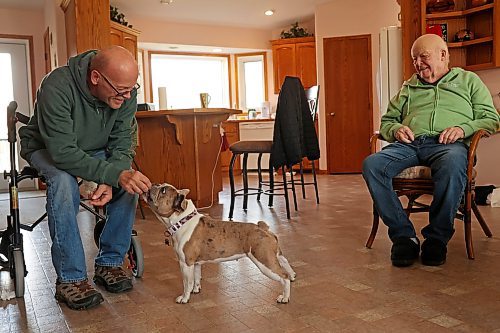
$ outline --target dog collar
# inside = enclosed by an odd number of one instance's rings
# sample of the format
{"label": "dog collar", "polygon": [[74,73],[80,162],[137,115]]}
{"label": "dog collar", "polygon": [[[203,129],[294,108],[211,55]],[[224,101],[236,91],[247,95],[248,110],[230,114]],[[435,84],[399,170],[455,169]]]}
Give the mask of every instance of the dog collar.
{"label": "dog collar", "polygon": [[184,217],[176,223],[170,226],[167,230],[168,234],[171,236],[172,236],[186,223],[196,215],[198,214],[197,210],[195,210],[192,212]]}

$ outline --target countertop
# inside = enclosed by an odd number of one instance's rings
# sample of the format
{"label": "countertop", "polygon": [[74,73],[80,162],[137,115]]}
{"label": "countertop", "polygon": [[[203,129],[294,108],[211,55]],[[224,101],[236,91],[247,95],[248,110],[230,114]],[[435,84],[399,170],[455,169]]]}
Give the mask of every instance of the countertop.
{"label": "countertop", "polygon": [[265,118],[263,119],[229,119],[225,121],[228,122],[232,122],[236,123],[247,122],[265,122],[274,121],[274,119],[270,118]]}
{"label": "countertop", "polygon": [[138,111],[136,114],[136,118],[147,118],[167,116],[175,115],[177,116],[200,115],[208,115],[233,114],[239,114],[243,112],[237,109],[217,108],[192,108],[190,109],[175,109],[169,110],[147,111]]}

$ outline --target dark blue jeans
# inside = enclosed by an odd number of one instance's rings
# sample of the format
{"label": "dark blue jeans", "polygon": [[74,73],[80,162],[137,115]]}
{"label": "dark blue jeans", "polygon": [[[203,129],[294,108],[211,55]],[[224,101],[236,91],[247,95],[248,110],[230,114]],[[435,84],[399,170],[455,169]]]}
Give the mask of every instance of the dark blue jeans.
{"label": "dark blue jeans", "polygon": [[429,225],[422,229],[423,238],[435,238],[447,244],[454,232],[454,219],[464,192],[467,178],[466,172],[467,168],[467,157],[468,149],[466,145],[461,142],[456,142],[452,144],[440,144],[437,137],[429,137],[424,135],[416,138],[412,143],[408,144],[396,142],[387,146],[381,151],[366,158],[363,163],[363,175],[368,187],[377,211],[382,219],[389,229],[389,237],[393,240],[400,237],[416,237],[416,233],[413,225],[407,216],[398,197],[393,190],[392,179],[406,168],[419,165],[428,166],[432,169],[432,179],[434,183],[434,192],[429,215]]}
{"label": "dark blue jeans", "polygon": [[[45,178],[47,185],[47,208],[49,229],[52,240],[52,245],[51,249],[52,259],[59,281],[64,282],[78,282],[87,279],[85,256],[77,222],[77,215],[79,211],[80,194],[77,179],[68,173],[55,167],[54,162],[45,149],[36,151],[30,155],[30,163]],[[107,205],[107,220],[101,234],[99,251],[95,259],[95,263],[102,266],[122,266],[125,255],[130,246],[132,228],[135,220],[135,214],[138,195],[132,195],[120,188],[113,188],[113,198]],[[102,159],[106,158],[104,151],[97,153],[94,157]]]}

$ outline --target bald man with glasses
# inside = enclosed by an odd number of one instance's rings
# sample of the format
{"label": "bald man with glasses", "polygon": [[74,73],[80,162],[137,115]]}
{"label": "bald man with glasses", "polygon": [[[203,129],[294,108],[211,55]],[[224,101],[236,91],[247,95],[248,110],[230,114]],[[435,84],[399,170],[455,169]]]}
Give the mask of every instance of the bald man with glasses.
{"label": "bald man with glasses", "polygon": [[103,300],[102,296],[88,281],[85,256],[76,218],[79,210],[80,195],[77,178],[92,181],[98,184],[90,199],[90,204],[97,206],[107,205],[107,219],[99,241],[99,250],[95,259],[94,282],[104,287],[107,291],[116,293],[133,289],[130,275],[122,269],[123,261],[130,244],[130,239],[139,195],[148,191],[151,186],[150,180],[143,174],[131,168],[136,143],[137,125],[135,120],[137,88],[138,66],[132,54],[122,47],[113,46],[102,50],[85,52],[69,59],[68,65],[55,69],[44,78],[37,92],[34,113],[28,124],[20,129],[21,155],[45,178],[47,185],[47,208],[49,228],[52,241],[52,260],[57,276],[55,298],[74,309],[86,309],[100,304]]}

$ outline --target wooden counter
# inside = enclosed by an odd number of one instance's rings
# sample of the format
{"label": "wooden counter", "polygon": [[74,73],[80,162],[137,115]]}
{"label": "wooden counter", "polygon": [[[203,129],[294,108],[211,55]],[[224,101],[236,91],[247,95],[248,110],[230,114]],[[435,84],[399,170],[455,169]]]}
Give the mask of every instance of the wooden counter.
{"label": "wooden counter", "polygon": [[198,109],[187,109],[156,111],[140,111],[136,113],[139,129],[139,140],[135,160],[143,173],[154,183],[169,183],[180,189],[185,188],[190,190],[189,198],[193,200],[197,207],[210,206],[212,195],[212,172],[215,167],[214,177],[213,202],[218,203],[218,194],[222,189],[222,181],[220,167],[220,163],[217,158],[221,142],[219,125],[232,114],[240,113],[240,110],[218,108]]}

